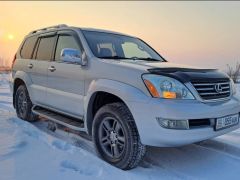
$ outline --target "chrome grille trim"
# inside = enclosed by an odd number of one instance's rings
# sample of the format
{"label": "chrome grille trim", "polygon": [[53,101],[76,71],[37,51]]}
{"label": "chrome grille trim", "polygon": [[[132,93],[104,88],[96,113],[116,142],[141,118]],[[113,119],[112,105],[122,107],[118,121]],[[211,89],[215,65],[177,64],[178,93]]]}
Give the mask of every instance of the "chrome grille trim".
{"label": "chrome grille trim", "polygon": [[230,91],[226,91],[226,92],[212,93],[198,93],[201,95],[216,95],[221,94],[230,93]]}
{"label": "chrome grille trim", "polygon": [[[213,82],[198,82],[200,81],[191,82],[191,83],[197,92],[200,97],[204,100],[216,100],[229,98],[231,95],[231,90],[230,81],[219,81],[217,80]],[[220,92],[216,91],[215,87],[217,84],[221,86],[221,90]]]}
{"label": "chrome grille trim", "polygon": [[196,86],[206,86],[218,84],[224,85],[228,85],[231,83],[229,82],[217,82],[213,83],[193,83],[195,87]]}

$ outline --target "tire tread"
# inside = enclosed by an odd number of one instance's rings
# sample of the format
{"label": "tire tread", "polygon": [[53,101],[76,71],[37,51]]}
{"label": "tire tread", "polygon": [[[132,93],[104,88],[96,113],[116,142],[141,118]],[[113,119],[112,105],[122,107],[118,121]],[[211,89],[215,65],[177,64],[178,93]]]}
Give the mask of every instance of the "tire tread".
{"label": "tire tread", "polygon": [[[25,85],[20,85],[17,90],[16,93],[16,97],[17,98],[19,97],[17,97],[20,92],[21,91],[25,91],[27,104],[27,112],[25,117],[20,117],[18,113],[17,114],[18,117],[26,121],[32,122],[37,120],[37,115],[33,114],[32,109],[33,105],[31,100],[27,89]],[[16,103],[15,105],[16,109],[16,113],[18,111],[17,108],[17,99],[16,99],[15,103]]]}
{"label": "tire tread", "polygon": [[113,164],[116,166],[121,169],[125,170],[129,170],[135,168],[140,162],[143,158],[145,154],[146,150],[145,146],[141,143],[138,131],[133,117],[130,111],[126,105],[124,103],[120,102],[116,102],[114,103],[108,104],[101,107],[95,116],[95,117],[102,113],[106,110],[109,110],[113,112],[118,112],[118,113],[123,120],[126,121],[130,131],[131,131],[131,137],[127,137],[130,138],[131,138],[133,148],[132,149],[129,156],[128,156],[126,161],[123,161],[117,164]]}

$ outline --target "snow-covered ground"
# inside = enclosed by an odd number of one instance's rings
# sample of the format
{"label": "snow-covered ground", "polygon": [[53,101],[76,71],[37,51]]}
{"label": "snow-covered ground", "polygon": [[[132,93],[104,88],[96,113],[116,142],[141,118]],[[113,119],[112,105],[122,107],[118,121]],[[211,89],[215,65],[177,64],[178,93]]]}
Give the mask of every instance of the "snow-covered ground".
{"label": "snow-covered ground", "polygon": [[7,78],[8,74],[0,74],[0,180],[55,180],[104,179],[104,180],[111,179],[117,180],[130,179],[135,179],[139,180],[144,179],[240,179],[240,129],[233,132],[217,138],[199,143],[177,148],[158,148],[148,147],[147,154],[144,160],[139,167],[130,171],[122,171],[106,163],[97,157],[91,142],[83,138],[58,130],[54,133],[46,129],[46,122],[29,123],[18,119],[12,106],[12,98],[9,89]]}

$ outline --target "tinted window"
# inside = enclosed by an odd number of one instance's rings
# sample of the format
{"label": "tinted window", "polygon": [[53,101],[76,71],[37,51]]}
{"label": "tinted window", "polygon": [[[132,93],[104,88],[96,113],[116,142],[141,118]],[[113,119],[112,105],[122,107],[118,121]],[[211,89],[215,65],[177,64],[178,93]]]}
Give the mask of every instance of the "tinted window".
{"label": "tinted window", "polygon": [[58,39],[56,50],[55,56],[55,60],[58,60],[56,61],[60,60],[61,51],[65,48],[70,48],[80,50],[80,49],[77,42],[73,36],[67,35],[60,35]]}
{"label": "tinted window", "polygon": [[52,53],[55,41],[55,37],[44,37],[42,38],[41,38],[39,43],[37,52],[36,57],[36,59],[41,60],[51,60]]}
{"label": "tinted window", "polygon": [[20,52],[22,58],[27,59],[31,59],[32,54],[37,38],[36,36],[32,36],[34,37],[30,37],[25,40],[27,41],[25,41],[23,46],[21,50],[21,54]]}

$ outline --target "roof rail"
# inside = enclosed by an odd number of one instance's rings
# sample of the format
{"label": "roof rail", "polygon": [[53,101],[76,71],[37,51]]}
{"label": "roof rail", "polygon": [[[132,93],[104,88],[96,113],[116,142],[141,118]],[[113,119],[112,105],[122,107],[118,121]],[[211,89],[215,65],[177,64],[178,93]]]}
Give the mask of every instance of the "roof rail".
{"label": "roof rail", "polygon": [[69,27],[67,25],[63,24],[58,24],[60,25],[51,26],[44,28],[35,30],[30,32],[29,34],[33,34],[39,32],[48,30],[53,29],[55,29],[65,27]]}

